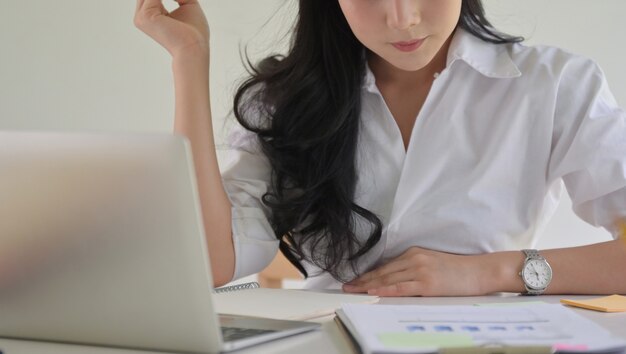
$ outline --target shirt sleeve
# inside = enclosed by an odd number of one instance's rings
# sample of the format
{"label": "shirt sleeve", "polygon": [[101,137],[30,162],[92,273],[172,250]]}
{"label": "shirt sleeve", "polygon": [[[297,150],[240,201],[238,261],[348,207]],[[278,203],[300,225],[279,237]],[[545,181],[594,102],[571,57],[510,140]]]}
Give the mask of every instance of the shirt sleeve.
{"label": "shirt sleeve", "polygon": [[603,72],[593,61],[579,57],[573,57],[564,64],[558,84],[556,98],[552,149],[547,178],[550,183],[558,179],[562,178],[573,203],[573,210],[583,220],[595,226],[605,227],[615,238],[619,233],[619,220],[626,220],[626,113],[617,103],[609,88]]}
{"label": "shirt sleeve", "polygon": [[222,173],[223,184],[232,206],[232,229],[235,254],[235,266],[234,279],[260,272],[272,261],[278,251],[278,242],[269,221],[270,211],[262,202],[263,195],[267,192],[271,175],[271,168],[267,159],[261,150],[255,133],[246,130],[238,124],[230,135]]}

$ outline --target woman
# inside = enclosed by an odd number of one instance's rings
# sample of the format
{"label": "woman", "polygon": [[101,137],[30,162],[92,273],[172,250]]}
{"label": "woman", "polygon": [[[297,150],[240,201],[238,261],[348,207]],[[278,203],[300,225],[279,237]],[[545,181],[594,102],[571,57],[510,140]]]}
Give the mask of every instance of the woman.
{"label": "woman", "polygon": [[[215,284],[260,271],[274,256],[278,247],[309,277],[308,286],[319,288],[343,287],[347,292],[364,292],[384,296],[462,296],[504,291],[528,293],[626,293],[626,272],[614,271],[626,268],[626,244],[619,239],[626,213],[626,114],[615,103],[600,69],[591,61],[554,48],[522,46],[519,39],[493,31],[478,0],[326,0],[301,0],[297,25],[289,54],[263,60],[235,95],[235,114],[242,127],[232,136],[233,156],[221,176],[215,155],[208,90],[209,30],[197,0],[178,0],[179,8],[169,14],[158,0],[138,0],[135,24],[172,54],[176,96],[175,131],[188,137],[192,146]],[[587,222],[607,228],[616,240],[580,247],[542,251],[528,250],[555,205],[562,179],[571,195],[576,213]]]}

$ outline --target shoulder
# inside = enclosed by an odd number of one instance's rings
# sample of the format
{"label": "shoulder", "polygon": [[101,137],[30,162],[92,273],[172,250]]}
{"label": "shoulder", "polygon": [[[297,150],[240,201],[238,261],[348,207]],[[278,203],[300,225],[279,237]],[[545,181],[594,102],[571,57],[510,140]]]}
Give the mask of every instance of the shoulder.
{"label": "shoulder", "polygon": [[538,45],[531,46],[520,43],[504,45],[512,61],[518,68],[522,75],[530,79],[536,79],[547,80],[558,84],[567,83],[570,79],[584,80],[595,80],[603,78],[602,70],[594,60],[583,55],[577,54],[556,46]]}
{"label": "shoulder", "polygon": [[484,76],[491,79],[520,79],[509,82],[514,84],[526,81],[544,86],[548,85],[552,82],[558,82],[563,75],[572,72],[600,72],[597,64],[591,59],[554,46],[548,46],[542,45],[530,46],[523,43],[515,43],[495,44],[479,38],[463,29],[458,29],[451,42],[448,54],[448,64],[450,65],[456,61],[462,61]]}

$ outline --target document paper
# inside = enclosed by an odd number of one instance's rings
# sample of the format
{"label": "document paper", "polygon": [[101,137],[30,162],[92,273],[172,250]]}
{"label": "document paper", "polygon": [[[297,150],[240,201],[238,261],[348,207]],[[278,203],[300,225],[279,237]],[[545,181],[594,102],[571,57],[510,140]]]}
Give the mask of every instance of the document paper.
{"label": "document paper", "polygon": [[347,326],[360,344],[365,353],[431,353],[446,347],[466,347],[497,344],[507,346],[549,346],[556,351],[593,351],[626,347],[626,341],[615,337],[602,327],[559,304],[536,304],[513,307],[457,306],[379,305],[345,304],[342,308],[343,314],[342,321],[348,320]]}
{"label": "document paper", "polygon": [[306,320],[331,315],[344,303],[373,303],[378,301],[379,297],[357,294],[329,293],[290,289],[279,289],[257,288],[217,294],[214,297],[216,311],[221,314],[240,315],[289,320]]}

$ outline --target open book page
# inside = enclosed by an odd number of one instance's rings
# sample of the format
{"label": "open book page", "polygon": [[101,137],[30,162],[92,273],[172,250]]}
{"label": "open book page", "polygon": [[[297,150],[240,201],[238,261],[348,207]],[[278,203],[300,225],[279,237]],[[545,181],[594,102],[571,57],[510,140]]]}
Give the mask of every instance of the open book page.
{"label": "open book page", "polygon": [[345,304],[338,315],[362,347],[364,353],[432,353],[441,348],[454,347],[467,347],[497,344],[505,346],[548,347],[555,351],[579,352],[600,351],[626,347],[626,341],[616,337],[600,326],[561,305],[555,304],[535,304],[513,307],[457,306],[381,305],[372,306],[355,304]]}
{"label": "open book page", "polygon": [[221,314],[242,315],[277,319],[304,320],[331,315],[344,303],[373,303],[378,301],[378,297],[365,295],[337,293],[318,292],[301,290],[285,289],[256,288],[216,294],[214,296],[216,312]]}

